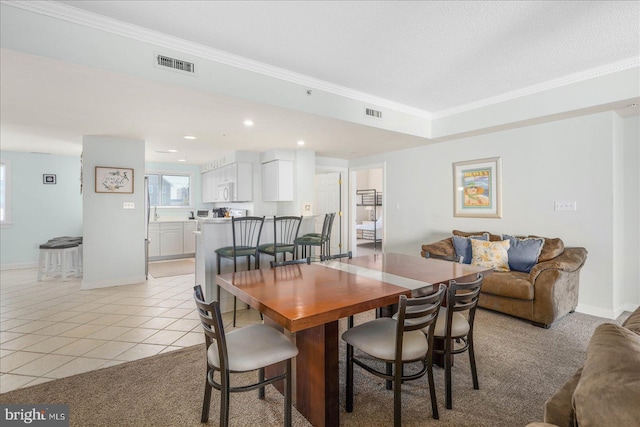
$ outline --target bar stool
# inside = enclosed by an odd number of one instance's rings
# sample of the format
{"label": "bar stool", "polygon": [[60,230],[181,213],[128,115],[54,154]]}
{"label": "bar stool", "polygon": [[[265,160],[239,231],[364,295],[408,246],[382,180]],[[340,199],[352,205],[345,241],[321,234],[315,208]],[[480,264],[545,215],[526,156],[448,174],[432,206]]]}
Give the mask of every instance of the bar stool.
{"label": "bar stool", "polygon": [[70,237],[72,236],[61,236],[49,240],[48,242],[57,242],[61,241],[78,242],[78,247],[77,268],[80,273],[84,272],[83,271],[83,236]]}
{"label": "bar stool", "polygon": [[75,277],[80,277],[78,248],[80,244],[75,240],[51,240],[39,246],[39,263],[37,280],[42,282],[43,276],[48,275],[56,276],[59,272],[64,282],[70,274],[75,273]]}

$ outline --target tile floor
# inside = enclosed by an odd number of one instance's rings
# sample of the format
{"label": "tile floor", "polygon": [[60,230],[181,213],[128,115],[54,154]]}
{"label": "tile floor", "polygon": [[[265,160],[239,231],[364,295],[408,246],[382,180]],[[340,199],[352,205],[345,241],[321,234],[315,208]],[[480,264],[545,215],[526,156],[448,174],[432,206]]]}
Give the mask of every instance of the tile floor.
{"label": "tile floor", "polygon": [[[81,291],[81,279],[74,279],[63,282],[58,277],[37,283],[37,269],[0,270],[0,393],[56,379],[202,343],[204,338],[195,309],[192,294],[194,274],[161,278],[151,278],[145,283]],[[237,327],[260,321],[259,314],[254,310],[238,310]],[[227,330],[231,330],[232,313],[225,313],[223,317]]]}

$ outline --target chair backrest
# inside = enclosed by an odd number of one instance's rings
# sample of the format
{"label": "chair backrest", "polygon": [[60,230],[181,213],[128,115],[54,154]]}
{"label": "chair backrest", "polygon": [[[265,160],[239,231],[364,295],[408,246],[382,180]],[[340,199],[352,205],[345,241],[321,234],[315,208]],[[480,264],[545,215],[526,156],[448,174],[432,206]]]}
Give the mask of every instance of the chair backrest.
{"label": "chair backrest", "polygon": [[459,312],[464,311],[468,312],[467,319],[469,323],[471,332],[473,329],[473,323],[484,276],[479,272],[475,281],[463,283],[452,280],[449,283],[447,291],[447,326],[446,333],[450,336],[450,326],[452,322],[454,312]]}
{"label": "chair backrest", "polygon": [[335,212],[329,214],[330,216],[328,226],[326,232],[326,234],[323,234],[323,240],[328,242],[332,239],[331,238],[332,229],[336,214]]}
{"label": "chair backrest", "polygon": [[302,216],[274,216],[274,247],[276,248],[284,246],[295,246],[295,239],[297,238],[302,219]]}
{"label": "chair backrest", "polygon": [[257,248],[260,242],[260,239],[265,217],[260,217],[248,216],[246,217],[232,217],[233,242],[234,248]]}
{"label": "chair backrest", "polygon": [[271,261],[270,264],[271,268],[289,265],[302,264],[309,264],[311,263],[311,259],[312,258],[309,257],[305,258],[297,259],[293,260],[275,261]]}
{"label": "chair backrest", "polygon": [[402,339],[404,332],[418,330],[427,331],[427,339],[429,344],[429,348],[433,350],[434,329],[443,299],[447,289],[446,285],[440,284],[436,292],[422,297],[408,298],[404,295],[400,296],[397,316],[396,347],[396,358],[400,357],[402,350]]}
{"label": "chair backrest", "polygon": [[218,301],[213,300],[209,303],[205,302],[203,293],[200,284],[194,287],[194,299],[204,332],[205,336],[205,352],[215,341],[218,352],[218,359],[220,362],[220,368],[223,372],[228,365],[228,357],[225,334],[219,305]]}
{"label": "chair backrest", "polygon": [[332,213],[326,213],[324,219],[321,234],[322,239],[324,240],[327,234],[331,220],[332,216]]}
{"label": "chair backrest", "polygon": [[352,251],[347,251],[349,252],[332,255],[321,255],[320,259],[322,260],[320,261],[334,260],[332,259],[347,258],[352,259]]}
{"label": "chair backrest", "polygon": [[425,252],[424,256],[425,258],[429,258],[443,260],[450,261],[458,263],[462,263],[464,257],[456,255],[452,256],[435,255],[428,252]]}

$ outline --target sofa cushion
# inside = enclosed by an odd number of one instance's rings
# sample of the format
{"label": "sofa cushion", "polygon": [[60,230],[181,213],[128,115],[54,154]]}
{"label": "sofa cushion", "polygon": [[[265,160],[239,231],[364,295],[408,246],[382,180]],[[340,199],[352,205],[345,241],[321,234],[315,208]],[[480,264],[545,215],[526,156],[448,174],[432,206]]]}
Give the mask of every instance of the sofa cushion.
{"label": "sofa cushion", "polygon": [[623,326],[639,335],[640,335],[640,307],[639,307],[623,322],[622,326]]}
{"label": "sofa cushion", "polygon": [[453,230],[452,233],[454,235],[464,237],[476,236],[485,234],[489,234],[489,241],[498,241],[502,240],[502,239],[501,235],[496,235],[486,231],[470,232],[465,232],[458,230]]}
{"label": "sofa cushion", "polygon": [[472,259],[471,264],[478,266],[491,268],[497,271],[509,271],[508,256],[508,250],[510,246],[510,242],[508,240],[504,241],[488,242],[475,239],[470,239],[472,250]]}
{"label": "sofa cushion", "polygon": [[512,271],[508,272],[494,272],[485,276],[482,287],[482,293],[497,295],[504,297],[530,301],[534,299],[534,285],[529,281],[529,277],[527,273]]}
{"label": "sofa cushion", "polygon": [[485,241],[489,241],[489,233],[485,233],[481,235],[473,235],[468,237],[464,237],[455,235],[452,236],[452,240],[456,256],[462,257],[462,263],[470,264],[472,259],[472,249],[470,239],[476,239]]}
{"label": "sofa cushion", "polygon": [[518,238],[508,235],[503,235],[503,240],[510,240],[510,246],[508,252],[509,265],[510,269],[523,272],[529,272],[537,262],[544,243],[544,238]]}
{"label": "sofa cushion", "polygon": [[598,326],[595,330],[588,346],[586,359],[580,379],[573,395],[573,403],[577,423],[580,427],[603,426],[637,426],[640,419],[640,406],[637,401],[640,394],[640,336],[621,326],[607,323]]}
{"label": "sofa cushion", "polygon": [[[538,258],[538,262],[548,261],[560,255],[564,252],[564,245],[563,241],[559,238],[544,238],[544,243],[540,254]],[[528,238],[540,238],[540,236],[530,235],[529,234]]]}

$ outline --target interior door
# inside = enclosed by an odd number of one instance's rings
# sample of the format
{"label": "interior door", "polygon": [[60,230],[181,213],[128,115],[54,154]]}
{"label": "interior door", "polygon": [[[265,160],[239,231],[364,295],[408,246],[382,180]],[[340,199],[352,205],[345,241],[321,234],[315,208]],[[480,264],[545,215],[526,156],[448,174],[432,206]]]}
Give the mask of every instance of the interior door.
{"label": "interior door", "polygon": [[316,199],[316,232],[321,232],[325,213],[336,212],[337,214],[333,223],[331,239],[331,254],[342,253],[342,237],[341,232],[342,228],[341,203],[341,173],[337,172],[318,174],[315,177]]}

